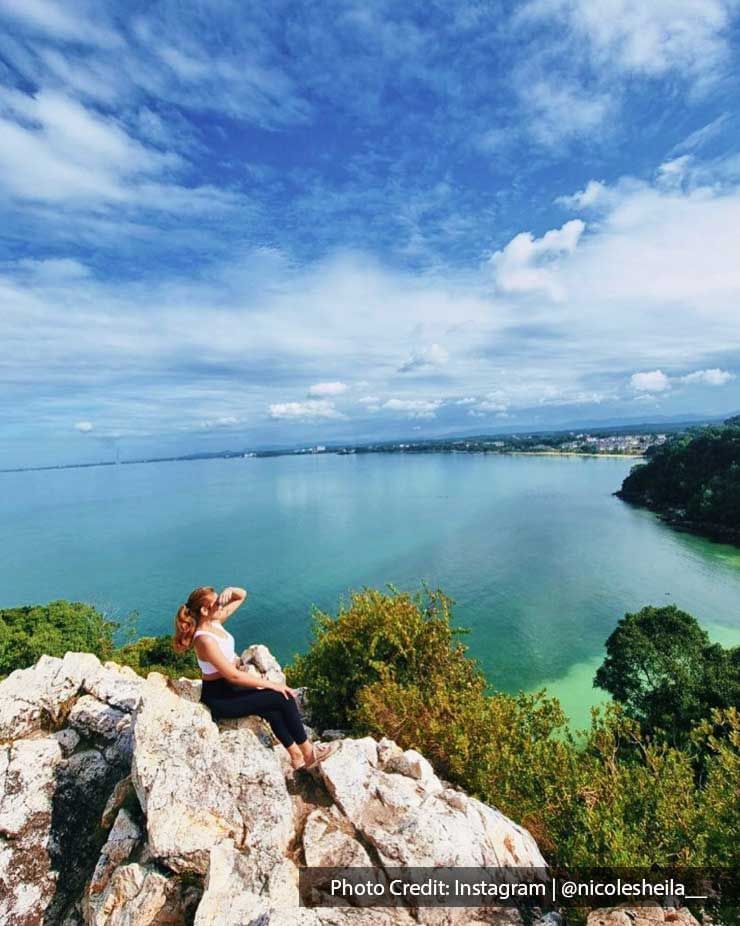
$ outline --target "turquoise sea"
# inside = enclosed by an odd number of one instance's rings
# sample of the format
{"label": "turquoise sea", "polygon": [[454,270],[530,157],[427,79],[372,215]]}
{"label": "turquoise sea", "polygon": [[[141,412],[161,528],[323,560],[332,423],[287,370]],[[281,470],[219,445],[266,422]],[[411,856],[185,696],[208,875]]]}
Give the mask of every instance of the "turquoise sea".
{"label": "turquoise sea", "polygon": [[0,552],[0,607],[65,598],[92,602],[117,620],[137,609],[140,633],[169,633],[176,608],[195,585],[242,585],[250,597],[230,626],[241,646],[264,641],[282,661],[307,646],[312,605],[333,611],[353,587],[393,585],[413,591],[424,581],[455,598],[455,621],[472,629],[465,640],[495,686],[508,691],[546,686],[561,697],[575,724],[581,723],[601,694],[590,686],[606,638],[625,611],[672,602],[697,616],[715,639],[726,644],[740,642],[740,550],[672,530],[648,512],[631,508],[612,496],[634,461],[622,459],[456,454],[314,455],[159,463],[0,474],[0,514],[4,531]]}

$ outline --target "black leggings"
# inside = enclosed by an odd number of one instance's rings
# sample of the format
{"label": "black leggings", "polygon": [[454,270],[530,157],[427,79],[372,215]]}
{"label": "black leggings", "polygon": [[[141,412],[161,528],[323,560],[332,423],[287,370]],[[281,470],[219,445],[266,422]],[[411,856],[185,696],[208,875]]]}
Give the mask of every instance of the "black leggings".
{"label": "black leggings", "polygon": [[282,693],[269,689],[258,689],[232,685],[224,679],[202,680],[201,702],[208,706],[214,720],[240,717],[250,715],[257,715],[267,720],[279,741],[287,748],[294,743],[300,745],[308,739],[295,700],[291,695],[287,699]]}

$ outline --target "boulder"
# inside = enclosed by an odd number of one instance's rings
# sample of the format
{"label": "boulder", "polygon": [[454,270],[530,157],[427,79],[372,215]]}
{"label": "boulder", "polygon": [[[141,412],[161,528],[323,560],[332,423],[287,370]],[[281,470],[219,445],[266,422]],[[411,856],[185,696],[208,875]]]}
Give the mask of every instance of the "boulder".
{"label": "boulder", "polygon": [[688,909],[656,906],[641,906],[633,907],[622,906],[595,910],[589,913],[587,920],[587,926],[659,926],[659,924],[669,923],[673,926],[699,926],[698,922]]}
{"label": "boulder", "polygon": [[410,755],[391,748],[386,740],[379,744],[370,737],[343,740],[339,749],[320,765],[320,774],[335,802],[360,834],[375,847],[382,864],[392,866],[472,866],[545,867],[545,862],[530,834],[496,810],[452,788],[445,788],[418,753]]}
{"label": "boulder", "polygon": [[238,851],[233,844],[225,843],[211,850],[208,873],[203,896],[196,913],[194,926],[238,926],[270,924],[285,926],[320,926],[320,921],[314,912],[298,906],[297,869],[285,858],[263,877],[256,877],[248,855]]}
{"label": "boulder", "polygon": [[163,926],[179,926],[187,921],[198,898],[198,892],[175,878],[167,876],[150,863],[145,865],[133,862],[119,867],[114,870],[104,890],[88,902],[85,913],[85,923],[89,926]]}
{"label": "boulder", "polygon": [[174,871],[206,874],[211,847],[231,841],[239,848],[249,847],[254,865],[269,867],[275,859],[283,857],[293,829],[292,808],[281,767],[273,750],[264,746],[251,730],[244,728],[220,732],[205,706],[179,698],[167,685],[165,678],[152,672],[143,688],[141,703],[134,716],[134,757],[131,776],[140,802],[146,814],[150,853]]}
{"label": "boulder", "polygon": [[306,865],[310,867],[372,867],[372,862],[366,850],[355,837],[353,830],[341,813],[335,808],[326,809],[322,807],[311,812],[305,822],[302,840]]}
{"label": "boulder", "polygon": [[85,653],[66,653],[63,659],[43,655],[33,667],[14,671],[0,685],[0,743],[25,737],[40,731],[48,732],[62,725],[77,696],[82,689],[85,679],[96,674],[100,668],[100,662],[94,655]]}
{"label": "boulder", "polygon": [[258,674],[273,682],[285,683],[285,676],[280,665],[267,647],[261,644],[253,644],[242,652],[241,659],[242,666],[248,670],[252,669]]}
{"label": "boulder", "polygon": [[[287,755],[261,719],[253,717],[214,723],[207,708],[199,702],[199,684],[151,673],[148,679],[88,654],[69,653],[62,659],[43,658],[32,668],[13,673],[0,687],[0,922],[13,926],[150,926],[195,922],[196,926],[385,926],[487,922],[519,924],[515,910],[299,907],[297,866],[546,866],[530,834],[497,811],[440,780],[425,757],[388,739],[349,738],[341,731],[325,731],[324,738],[337,738],[340,748],[311,774],[293,772]],[[282,671],[265,646],[246,650],[248,670],[269,678]],[[589,922],[589,926],[623,926],[623,911],[609,919]],[[679,926],[696,926],[678,916],[661,921],[679,920]]]}

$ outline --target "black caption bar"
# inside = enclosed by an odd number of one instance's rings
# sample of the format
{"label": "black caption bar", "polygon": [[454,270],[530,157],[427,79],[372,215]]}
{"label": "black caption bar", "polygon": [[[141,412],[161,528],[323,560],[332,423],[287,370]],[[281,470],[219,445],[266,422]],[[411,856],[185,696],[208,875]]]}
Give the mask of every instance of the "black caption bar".
{"label": "black caption bar", "polygon": [[555,870],[539,868],[465,867],[337,867],[333,868],[302,868],[299,874],[299,892],[301,906],[401,907],[523,907],[570,906],[587,907],[619,904],[679,906],[692,901],[707,901],[738,905],[738,872],[730,869],[695,869],[681,868],[626,869],[600,868],[569,870]]}

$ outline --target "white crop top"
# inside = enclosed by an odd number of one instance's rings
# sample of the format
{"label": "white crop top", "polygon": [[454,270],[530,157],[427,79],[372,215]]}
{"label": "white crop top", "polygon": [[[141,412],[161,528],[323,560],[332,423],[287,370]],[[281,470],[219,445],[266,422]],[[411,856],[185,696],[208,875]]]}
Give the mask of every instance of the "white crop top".
{"label": "white crop top", "polygon": [[[219,646],[225,658],[232,663],[235,657],[235,642],[234,638],[229,632],[224,630],[225,638],[208,631],[199,630],[195,632],[193,639],[199,636],[207,636],[217,640]],[[220,671],[209,662],[199,659],[196,652],[197,662],[203,674],[212,674]]]}

